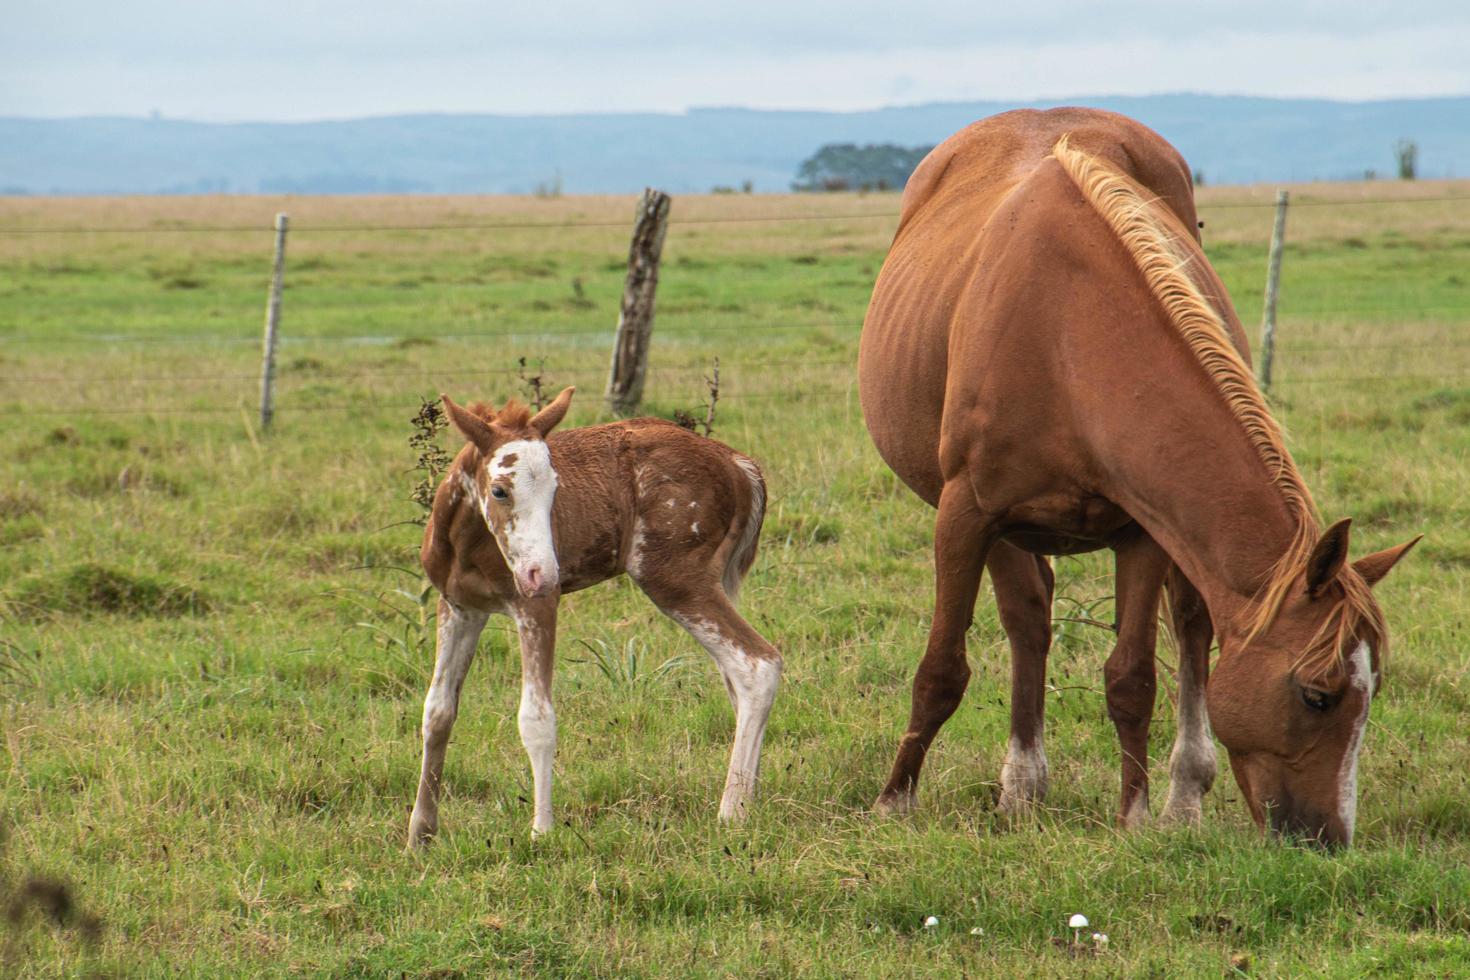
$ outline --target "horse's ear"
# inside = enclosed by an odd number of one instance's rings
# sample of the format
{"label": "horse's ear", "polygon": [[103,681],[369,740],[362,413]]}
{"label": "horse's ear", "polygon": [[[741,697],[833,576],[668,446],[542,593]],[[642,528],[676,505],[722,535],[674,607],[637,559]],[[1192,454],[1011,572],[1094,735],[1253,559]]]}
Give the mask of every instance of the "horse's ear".
{"label": "horse's ear", "polygon": [[496,442],[489,423],[455,403],[446,394],[441,394],[441,399],[449,419],[468,441],[474,444],[483,453],[488,453]]}
{"label": "horse's ear", "polygon": [[530,427],[538,432],[543,439],[562,421],[568,410],[572,397],[575,392],[575,386],[569,386],[559,393],[553,401],[535,415],[529,422]]}
{"label": "horse's ear", "polygon": [[1309,596],[1315,597],[1337,577],[1347,561],[1351,518],[1344,518],[1331,525],[1320,537],[1306,564],[1306,589]]}
{"label": "horse's ear", "polygon": [[1421,534],[1402,544],[1362,557],[1353,563],[1354,569],[1362,576],[1369,586],[1374,586],[1386,576],[1392,569],[1424,536]]}

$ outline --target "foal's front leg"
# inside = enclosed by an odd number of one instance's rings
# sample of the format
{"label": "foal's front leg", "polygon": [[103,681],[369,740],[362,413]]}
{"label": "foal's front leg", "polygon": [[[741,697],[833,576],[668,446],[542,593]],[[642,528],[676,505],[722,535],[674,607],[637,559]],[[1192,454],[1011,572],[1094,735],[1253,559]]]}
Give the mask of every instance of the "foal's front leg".
{"label": "foal's front leg", "polygon": [[488,618],[487,613],[459,606],[442,597],[438,604],[438,622],[436,660],[433,676],[425,701],[422,724],[423,738],[423,759],[416,800],[409,826],[408,847],[415,848],[424,845],[436,834],[438,827],[438,811],[443,765],[449,739],[456,717],[462,686],[475,653],[479,637]]}
{"label": "foal's front leg", "polygon": [[518,718],[520,735],[531,762],[534,785],[534,806],[533,833],[540,835],[553,828],[552,799],[553,764],[557,738],[556,718],[551,698],[551,688],[559,595],[543,598],[517,600],[512,607],[512,614],[517,624],[522,658],[522,694]]}

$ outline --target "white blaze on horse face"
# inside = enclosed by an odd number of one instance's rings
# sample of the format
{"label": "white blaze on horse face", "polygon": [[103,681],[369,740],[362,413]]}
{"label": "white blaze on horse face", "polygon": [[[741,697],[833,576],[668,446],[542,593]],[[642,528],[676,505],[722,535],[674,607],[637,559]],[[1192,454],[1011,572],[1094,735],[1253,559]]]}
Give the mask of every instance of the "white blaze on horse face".
{"label": "white blaze on horse face", "polygon": [[1357,803],[1357,783],[1358,761],[1364,731],[1368,720],[1371,701],[1377,689],[1372,669],[1370,648],[1366,642],[1360,642],[1349,659],[1349,684],[1362,694],[1362,707],[1358,718],[1354,721],[1351,735],[1340,767],[1339,782],[1339,815],[1345,831],[1345,843],[1351,843],[1354,832]]}
{"label": "white blaze on horse face", "polygon": [[[487,490],[480,500],[486,522],[495,535],[520,591],[528,596],[549,594],[559,583],[559,571],[552,530],[552,510],[558,482],[546,443],[534,440],[517,440],[501,446],[487,464]],[[509,482],[509,516],[499,521],[490,494],[492,487]]]}

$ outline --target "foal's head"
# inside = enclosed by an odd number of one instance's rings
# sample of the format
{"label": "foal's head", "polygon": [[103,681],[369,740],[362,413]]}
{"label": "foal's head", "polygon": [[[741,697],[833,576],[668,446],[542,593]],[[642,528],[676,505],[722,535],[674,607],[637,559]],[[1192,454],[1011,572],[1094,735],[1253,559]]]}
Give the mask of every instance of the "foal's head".
{"label": "foal's head", "polygon": [[511,571],[519,593],[526,598],[549,596],[559,588],[559,569],[552,529],[552,511],[558,480],[544,439],[565,415],[575,388],[568,387],[534,417],[527,408],[513,401],[497,413],[478,414],[454,403],[448,396],[440,395],[449,418],[477,452],[472,457],[472,470],[465,474],[467,488]]}
{"label": "foal's head", "polygon": [[1382,579],[1417,540],[1348,563],[1348,521],[1342,521],[1323,532],[1301,570],[1296,573],[1274,614],[1267,611],[1255,628],[1223,634],[1221,654],[1208,685],[1209,717],[1217,735],[1229,752],[1232,770],[1257,823],[1275,832],[1300,837],[1329,847],[1351,843],[1356,818],[1358,757],[1372,699],[1379,686],[1379,657],[1386,649],[1387,635],[1382,615],[1369,589]]}

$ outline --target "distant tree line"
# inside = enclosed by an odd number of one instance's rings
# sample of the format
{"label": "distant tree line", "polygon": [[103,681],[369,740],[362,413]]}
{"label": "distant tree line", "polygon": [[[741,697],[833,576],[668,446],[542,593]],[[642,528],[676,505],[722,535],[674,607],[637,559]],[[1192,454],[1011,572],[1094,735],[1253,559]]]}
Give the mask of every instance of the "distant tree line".
{"label": "distant tree line", "polygon": [[806,192],[825,191],[902,189],[918,163],[932,150],[933,146],[905,147],[890,143],[858,145],[853,143],[825,144],[812,156],[801,163],[792,190]]}

